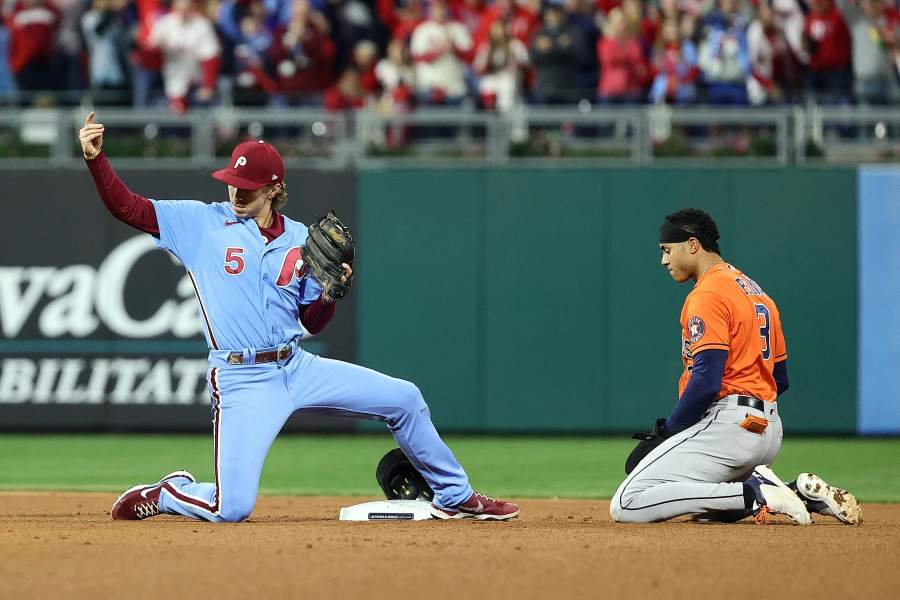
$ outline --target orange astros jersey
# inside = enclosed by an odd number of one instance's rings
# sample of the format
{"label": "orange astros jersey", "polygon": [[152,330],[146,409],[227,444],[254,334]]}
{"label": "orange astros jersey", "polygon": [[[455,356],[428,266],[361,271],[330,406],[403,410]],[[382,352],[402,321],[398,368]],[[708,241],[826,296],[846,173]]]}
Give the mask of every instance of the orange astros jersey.
{"label": "orange astros jersey", "polygon": [[728,352],[721,387],[716,400],[732,394],[748,395],[769,402],[776,400],[777,390],[773,374],[775,363],[786,360],[787,353],[778,310],[773,300],[751,279],[734,267],[725,263],[716,263],[700,276],[694,288],[686,298],[681,314],[682,338],[682,356],[685,369],[679,381],[679,398],[689,381],[695,353],[707,350],[724,350]]}

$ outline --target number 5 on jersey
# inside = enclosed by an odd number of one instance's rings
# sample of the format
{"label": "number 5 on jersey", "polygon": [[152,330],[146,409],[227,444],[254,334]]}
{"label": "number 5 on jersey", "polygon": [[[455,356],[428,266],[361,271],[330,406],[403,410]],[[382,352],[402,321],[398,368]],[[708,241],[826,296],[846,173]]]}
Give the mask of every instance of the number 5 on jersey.
{"label": "number 5 on jersey", "polygon": [[228,247],[226,249],[224,263],[224,271],[230,275],[236,275],[242,272],[245,267],[245,262],[241,255],[244,251],[244,249],[239,247]]}

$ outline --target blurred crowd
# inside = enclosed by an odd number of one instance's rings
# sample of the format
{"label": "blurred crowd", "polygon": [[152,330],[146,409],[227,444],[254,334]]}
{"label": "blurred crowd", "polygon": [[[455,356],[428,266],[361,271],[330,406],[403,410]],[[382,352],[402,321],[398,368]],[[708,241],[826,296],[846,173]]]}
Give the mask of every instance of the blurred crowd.
{"label": "blurred crowd", "polygon": [[339,0],[5,0],[0,37],[0,99],[21,104],[79,103],[87,94],[95,105],[168,106],[175,112],[222,102],[241,106],[322,107],[334,111],[367,107],[403,112],[418,106],[474,105],[486,110],[509,111],[521,105],[631,104],[640,103],[762,105],[805,102],[876,105],[899,104],[900,14],[895,0]]}

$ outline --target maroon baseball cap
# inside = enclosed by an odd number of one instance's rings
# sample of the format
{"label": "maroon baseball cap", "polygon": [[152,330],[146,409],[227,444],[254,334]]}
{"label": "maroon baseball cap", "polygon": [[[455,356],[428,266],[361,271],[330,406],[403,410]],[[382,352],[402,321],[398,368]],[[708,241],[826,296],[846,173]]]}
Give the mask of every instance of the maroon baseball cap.
{"label": "maroon baseball cap", "polygon": [[282,157],[273,146],[261,140],[243,142],[234,147],[228,167],[214,172],[213,177],[227,184],[239,189],[254,190],[283,181],[284,173],[284,165]]}

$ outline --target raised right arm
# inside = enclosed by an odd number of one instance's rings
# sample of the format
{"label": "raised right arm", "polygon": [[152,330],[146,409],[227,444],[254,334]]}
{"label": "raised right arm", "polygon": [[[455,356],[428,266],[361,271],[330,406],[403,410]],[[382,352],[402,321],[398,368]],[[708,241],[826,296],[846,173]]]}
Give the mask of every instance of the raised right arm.
{"label": "raised right arm", "polygon": [[160,232],[155,209],[150,200],[130,191],[116,174],[102,152],[103,124],[93,123],[94,112],[91,112],[86,118],[84,127],[79,131],[79,139],[81,143],[85,160],[101,199],[111,214],[118,220],[139,230],[159,238]]}

